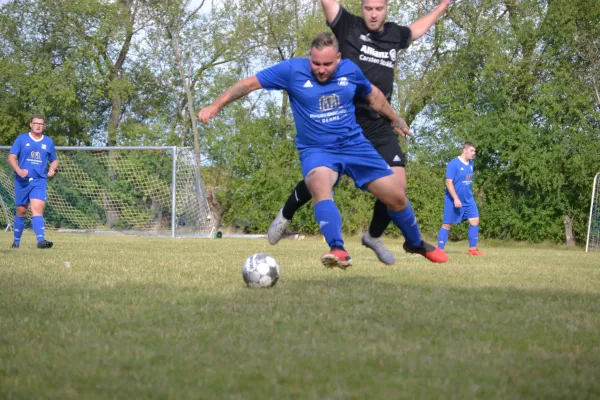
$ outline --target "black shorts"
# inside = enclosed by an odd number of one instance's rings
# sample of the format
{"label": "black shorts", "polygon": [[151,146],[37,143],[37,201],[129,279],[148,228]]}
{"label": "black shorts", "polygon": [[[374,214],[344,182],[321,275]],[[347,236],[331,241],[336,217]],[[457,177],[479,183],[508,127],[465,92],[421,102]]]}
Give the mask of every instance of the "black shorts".
{"label": "black shorts", "polygon": [[359,121],[365,136],[373,145],[377,151],[391,167],[406,167],[406,159],[398,141],[398,136],[393,129],[389,121],[384,119]]}

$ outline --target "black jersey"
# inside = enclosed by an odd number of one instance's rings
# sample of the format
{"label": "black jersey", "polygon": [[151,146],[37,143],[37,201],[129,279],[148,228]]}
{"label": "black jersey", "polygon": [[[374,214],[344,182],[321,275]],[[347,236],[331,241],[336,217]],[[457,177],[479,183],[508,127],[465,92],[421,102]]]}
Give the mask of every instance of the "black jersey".
{"label": "black jersey", "polygon": [[[338,41],[343,58],[348,58],[358,65],[369,81],[382,91],[389,102],[393,91],[394,68],[399,50],[407,48],[410,44],[411,32],[409,27],[399,25],[392,22],[385,22],[382,32],[375,32],[369,31],[361,17],[353,15],[340,6],[340,11],[330,26]],[[370,120],[376,120],[380,118],[379,114],[371,109],[362,97],[356,97],[355,101],[357,122],[364,128],[364,124],[368,124]]]}

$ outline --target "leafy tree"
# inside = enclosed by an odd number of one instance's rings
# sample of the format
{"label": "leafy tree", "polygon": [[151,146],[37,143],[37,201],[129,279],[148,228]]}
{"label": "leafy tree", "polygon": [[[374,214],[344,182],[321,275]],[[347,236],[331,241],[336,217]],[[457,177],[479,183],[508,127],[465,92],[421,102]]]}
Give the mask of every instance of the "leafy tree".
{"label": "leafy tree", "polygon": [[482,231],[484,235],[521,240],[560,240],[565,237],[564,221],[573,221],[576,237],[583,238],[587,194],[594,172],[600,168],[597,156],[599,148],[598,125],[598,109],[592,88],[584,82],[591,77],[571,73],[588,67],[577,55],[577,43],[584,37],[598,37],[597,11],[589,12],[583,2],[569,2],[557,0],[550,3],[535,1],[462,3],[451,16],[456,25],[451,32],[456,48],[444,55],[444,66],[440,73],[440,86],[432,107],[428,111],[429,118],[436,122],[437,132],[448,131],[458,142],[468,139],[478,144],[477,183],[482,189]]}
{"label": "leafy tree", "polygon": [[43,113],[47,119],[46,133],[54,138],[57,144],[68,144],[87,143],[89,139],[86,134],[90,124],[85,111],[85,87],[88,82],[87,77],[77,70],[82,66],[72,56],[72,45],[68,39],[57,31],[52,17],[53,9],[44,2],[33,2],[16,0],[3,5],[0,9],[0,36],[2,44],[0,50],[0,81],[4,82],[0,87],[0,140],[5,143],[11,143],[17,135],[29,129],[28,122],[33,113]]}

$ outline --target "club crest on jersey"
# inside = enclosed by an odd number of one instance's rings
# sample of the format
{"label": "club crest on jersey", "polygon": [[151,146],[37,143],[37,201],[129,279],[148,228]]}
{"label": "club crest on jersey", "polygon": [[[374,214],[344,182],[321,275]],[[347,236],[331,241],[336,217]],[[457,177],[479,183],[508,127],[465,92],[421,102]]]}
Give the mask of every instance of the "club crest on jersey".
{"label": "club crest on jersey", "polygon": [[41,147],[41,148],[45,150],[46,148],[46,144],[42,144]]}
{"label": "club crest on jersey", "polygon": [[322,111],[326,111],[335,109],[341,107],[340,97],[336,94],[332,94],[330,95],[322,96],[319,100],[319,109]]}
{"label": "club crest on jersey", "polygon": [[348,81],[347,77],[340,77],[342,78],[338,78],[338,85],[342,86],[346,86],[348,85]]}

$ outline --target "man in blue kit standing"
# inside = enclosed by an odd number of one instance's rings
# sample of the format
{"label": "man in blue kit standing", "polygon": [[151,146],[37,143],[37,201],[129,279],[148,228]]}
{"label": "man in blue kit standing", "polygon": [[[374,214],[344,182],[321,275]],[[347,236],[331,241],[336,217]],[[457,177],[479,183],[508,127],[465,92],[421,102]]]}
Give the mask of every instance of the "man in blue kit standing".
{"label": "man in blue kit standing", "polygon": [[19,135],[11,147],[8,158],[8,162],[15,172],[14,190],[16,209],[16,215],[14,219],[14,237],[12,248],[19,248],[25,220],[29,204],[31,207],[32,219],[32,226],[37,238],[37,248],[42,249],[52,248],[53,243],[45,239],[44,211],[47,193],[47,179],[55,175],[58,163],[53,140],[43,134],[45,119],[42,115],[33,115],[30,121],[30,132]]}
{"label": "man in blue kit standing", "polygon": [[468,235],[469,243],[468,254],[474,256],[485,256],[482,252],[477,249],[479,230],[479,215],[478,208],[473,195],[474,164],[473,160],[476,154],[476,148],[474,144],[470,142],[464,142],[462,154],[450,161],[447,166],[445,183],[446,187],[444,199],[444,211],[442,225],[438,234],[438,247],[443,250],[449,238],[449,231],[452,225],[467,220],[469,221]]}
{"label": "man in blue kit standing", "polygon": [[287,60],[236,83],[210,105],[200,110],[198,117],[201,122],[207,124],[226,105],[257,89],[284,90],[288,93],[297,130],[296,141],[302,167],[302,172],[313,200],[315,218],[330,248],[330,252],[322,256],[321,261],[328,268],[338,267],[344,269],[351,265],[351,258],[345,249],[341,231],[342,223],[340,214],[333,200],[332,193],[342,174],[347,174],[353,179],[357,187],[370,191],[387,206],[390,218],[401,230],[405,238],[404,249],[409,252],[419,254],[434,262],[445,262],[448,258],[446,253],[422,240],[415,215],[397,176],[365,137],[356,121],[353,99],[355,95],[364,97],[370,106],[390,121],[395,130],[407,132],[409,127],[392,109],[382,92],[370,83],[356,64],[349,60],[341,60],[338,43],[334,35],[326,32],[318,35],[312,42],[309,57]]}

